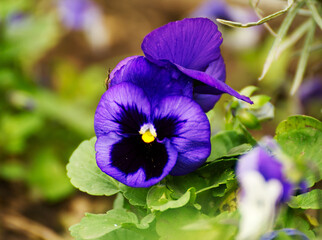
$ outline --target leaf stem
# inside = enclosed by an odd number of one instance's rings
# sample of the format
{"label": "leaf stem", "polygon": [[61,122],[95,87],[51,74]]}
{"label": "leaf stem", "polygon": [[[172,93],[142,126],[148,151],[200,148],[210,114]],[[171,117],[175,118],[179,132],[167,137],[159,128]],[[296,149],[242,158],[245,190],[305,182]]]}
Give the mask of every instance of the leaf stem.
{"label": "leaf stem", "polygon": [[310,19],[305,22],[290,35],[285,41],[281,43],[280,47],[277,49],[276,54],[277,59],[285,50],[293,45],[307,32],[311,25],[311,21]]}
{"label": "leaf stem", "polygon": [[[307,5],[310,10],[313,17],[315,21],[318,25],[321,30],[322,30],[322,19],[316,7],[315,6],[315,5],[313,0],[308,0],[307,3]],[[320,8],[321,10],[321,7]]]}
{"label": "leaf stem", "polygon": [[311,25],[306,36],[305,42],[303,47],[300,59],[298,63],[297,69],[293,83],[290,93],[292,95],[296,94],[295,93],[298,89],[303,79],[303,78],[307,64],[310,51],[310,47],[313,41],[315,30],[316,23],[315,22],[312,18],[311,20]]}
{"label": "leaf stem", "polygon": [[289,11],[283,22],[279,29],[277,38],[275,39],[265,62],[261,76],[260,75],[259,80],[262,80],[265,76],[276,57],[276,52],[282,40],[285,36],[286,35],[289,28],[299,9],[303,6],[305,0],[301,0],[303,1],[296,2]]}
{"label": "leaf stem", "polygon": [[231,27],[246,28],[263,24],[289,11],[289,9],[293,6],[294,2],[294,0],[290,0],[287,7],[284,9],[267,16],[261,19],[256,22],[250,22],[245,24],[237,22],[220,19],[216,18],[218,19],[215,20],[223,24]]}

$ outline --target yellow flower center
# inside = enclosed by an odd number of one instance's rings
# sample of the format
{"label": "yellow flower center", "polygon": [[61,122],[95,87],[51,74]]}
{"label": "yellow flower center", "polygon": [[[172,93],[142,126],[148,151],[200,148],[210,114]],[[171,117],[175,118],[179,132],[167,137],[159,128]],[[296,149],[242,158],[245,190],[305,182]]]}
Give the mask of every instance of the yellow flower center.
{"label": "yellow flower center", "polygon": [[156,131],[153,125],[149,123],[145,124],[141,127],[141,128],[139,132],[142,136],[141,135],[142,140],[146,143],[150,143],[154,141],[157,136]]}
{"label": "yellow flower center", "polygon": [[142,140],[146,143],[150,143],[154,141],[155,140],[155,136],[153,136],[151,132],[148,130],[146,132],[142,134]]}

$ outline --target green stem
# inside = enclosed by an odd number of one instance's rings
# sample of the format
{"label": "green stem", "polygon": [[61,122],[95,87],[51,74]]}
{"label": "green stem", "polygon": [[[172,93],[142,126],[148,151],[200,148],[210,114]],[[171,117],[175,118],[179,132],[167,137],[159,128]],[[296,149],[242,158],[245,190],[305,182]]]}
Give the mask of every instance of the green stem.
{"label": "green stem", "polygon": [[282,40],[285,36],[290,26],[298,11],[303,5],[305,1],[303,0],[302,1],[296,2],[289,11],[282,24],[278,32],[278,36],[274,41],[273,46],[272,46],[265,62],[261,76],[260,75],[259,80],[262,80],[265,76],[274,60],[275,60],[276,52]]}
{"label": "green stem", "polygon": [[294,79],[292,87],[290,93],[292,95],[294,95],[297,90],[302,82],[305,71],[307,64],[310,51],[310,48],[314,38],[315,28],[315,22],[312,18],[311,21],[311,25],[306,36],[305,42],[303,47],[300,59],[298,63],[296,74]]}
{"label": "green stem", "polygon": [[[308,0],[307,3],[307,5],[310,10],[313,17],[315,21],[318,25],[321,30],[322,30],[322,19],[316,7],[315,6],[315,5],[313,0]],[[320,8],[321,10],[321,7]]]}
{"label": "green stem", "polygon": [[311,20],[308,20],[305,22],[288,37],[281,45],[277,50],[276,55],[277,58],[288,48],[295,44],[303,35],[307,32],[311,25]]}
{"label": "green stem", "polygon": [[276,12],[261,19],[256,22],[252,22],[244,24],[238,22],[230,21],[222,19],[215,19],[219,22],[225,25],[227,25],[231,27],[246,28],[263,24],[289,11],[289,9],[293,6],[294,2],[295,1],[291,0],[286,8],[277,12]]}

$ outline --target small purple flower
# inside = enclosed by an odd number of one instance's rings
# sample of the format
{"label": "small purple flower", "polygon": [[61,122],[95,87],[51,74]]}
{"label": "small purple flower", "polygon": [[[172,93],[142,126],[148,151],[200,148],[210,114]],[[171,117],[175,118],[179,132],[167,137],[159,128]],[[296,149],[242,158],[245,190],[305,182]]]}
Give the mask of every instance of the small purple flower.
{"label": "small purple flower", "polygon": [[226,73],[225,64],[220,52],[220,46],[222,42],[221,34],[218,30],[216,24],[210,20],[205,18],[188,18],[180,21],[172,22],[157,29],[148,34],[144,39],[141,47],[148,60],[160,66],[163,66],[173,72],[174,77],[182,74],[194,80],[194,99],[199,104],[205,112],[210,110],[219,99],[222,93],[227,93],[249,103],[253,103],[249,98],[241,95],[230,87],[225,84]]}
{"label": "small purple flower", "polygon": [[284,173],[283,164],[275,157],[270,154],[267,150],[262,147],[256,147],[250,152],[239,159],[237,167],[237,177],[241,184],[242,189],[243,187],[243,177],[252,172],[256,172],[260,174],[266,182],[274,179],[278,181],[282,186],[281,191],[277,200],[276,204],[285,202],[289,200],[292,195],[294,188],[293,184],[287,180]]}
{"label": "small purple flower", "polygon": [[71,29],[78,30],[82,29],[84,26],[86,18],[86,16],[90,8],[94,7],[93,2],[92,4],[90,0],[59,0],[57,3],[58,10],[63,22],[65,26]]}
{"label": "small purple flower", "polygon": [[[237,238],[238,240],[257,239],[264,233],[272,229],[275,218],[276,211],[279,204],[289,200],[293,192],[294,188],[293,184],[287,180],[284,174],[284,168],[282,163],[275,157],[270,154],[267,150],[260,146],[258,146],[251,151],[240,158],[237,164],[236,174],[241,187],[241,195],[239,205],[239,209],[241,216],[239,231]],[[269,141],[266,146],[274,149],[278,146],[272,141]]]}
{"label": "small purple flower", "polygon": [[148,187],[160,181],[167,175],[183,175],[195,170],[203,164],[210,153],[210,127],[207,117],[198,104],[191,99],[191,83],[184,81],[173,81],[170,72],[149,62],[143,57],[133,57],[125,60],[112,73],[112,80],[109,88],[102,97],[99,103],[95,114],[94,125],[97,141],[95,147],[97,164],[102,171],[128,186],[135,187]]}
{"label": "small purple flower", "polygon": [[300,231],[295,229],[286,228],[284,229],[278,230],[267,233],[263,235],[260,239],[261,240],[272,240],[276,239],[276,238],[280,232],[282,232],[288,235],[291,239],[304,240],[309,240],[309,239],[305,234]]}

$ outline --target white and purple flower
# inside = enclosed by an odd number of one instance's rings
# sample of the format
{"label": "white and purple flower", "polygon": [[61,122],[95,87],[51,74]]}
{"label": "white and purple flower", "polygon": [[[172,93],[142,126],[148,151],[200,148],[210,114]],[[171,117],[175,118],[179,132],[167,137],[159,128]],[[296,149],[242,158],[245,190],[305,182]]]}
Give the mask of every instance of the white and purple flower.
{"label": "white and purple flower", "polygon": [[280,204],[289,200],[292,195],[294,190],[294,186],[285,176],[283,163],[264,148],[260,146],[256,147],[250,152],[240,158],[237,165],[237,178],[241,187],[241,194],[239,208],[241,214],[240,229],[237,239],[257,239],[264,233],[271,230],[275,219],[277,208]]}

